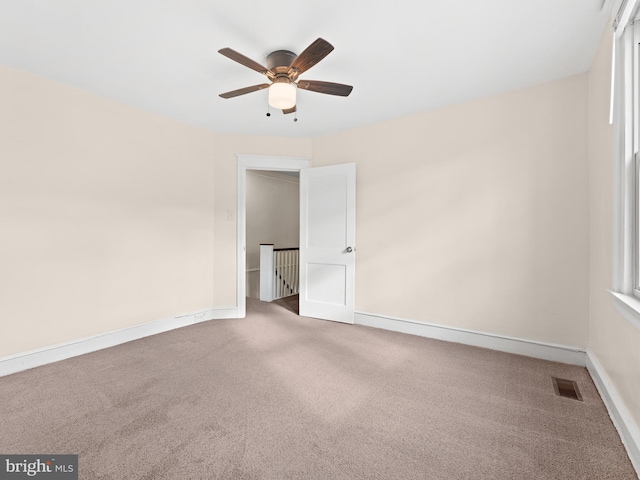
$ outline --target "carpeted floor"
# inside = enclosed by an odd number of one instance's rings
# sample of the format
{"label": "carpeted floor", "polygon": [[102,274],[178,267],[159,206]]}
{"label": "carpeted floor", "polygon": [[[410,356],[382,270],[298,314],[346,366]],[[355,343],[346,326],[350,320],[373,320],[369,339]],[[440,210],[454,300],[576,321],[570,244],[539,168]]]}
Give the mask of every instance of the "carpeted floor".
{"label": "carpeted floor", "polygon": [[[586,369],[359,326],[351,326],[299,317],[280,306],[248,299],[246,319],[206,322],[43,367],[0,378],[0,454],[79,454],[80,479],[495,479],[637,479],[629,460]],[[584,402],[555,396],[551,375],[578,381]]]}

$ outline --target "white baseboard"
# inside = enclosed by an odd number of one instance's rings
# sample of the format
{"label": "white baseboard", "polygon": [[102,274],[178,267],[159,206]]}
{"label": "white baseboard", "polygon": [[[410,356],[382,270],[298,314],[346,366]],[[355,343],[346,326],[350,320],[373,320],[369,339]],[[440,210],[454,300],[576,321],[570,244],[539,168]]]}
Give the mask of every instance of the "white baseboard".
{"label": "white baseboard", "polygon": [[160,333],[197,323],[217,319],[237,318],[237,308],[232,306],[227,308],[214,308],[177,316],[165,318],[115,331],[46,347],[0,358],[0,377],[47,364],[92,352]]}
{"label": "white baseboard", "polygon": [[582,366],[586,366],[586,357],[585,350],[580,348],[528,340],[445,326],[392,317],[384,316],[361,312],[355,312],[355,319],[356,324],[452,342],[470,345],[537,358]]}
{"label": "white baseboard", "polygon": [[609,377],[592,350],[587,349],[587,362],[586,366],[595,384],[626,449],[629,456],[639,478],[640,478],[640,430],[627,409],[612,383]]}
{"label": "white baseboard", "polygon": [[211,309],[212,315],[211,319],[227,319],[238,318],[238,308],[234,306],[232,307],[218,307]]}

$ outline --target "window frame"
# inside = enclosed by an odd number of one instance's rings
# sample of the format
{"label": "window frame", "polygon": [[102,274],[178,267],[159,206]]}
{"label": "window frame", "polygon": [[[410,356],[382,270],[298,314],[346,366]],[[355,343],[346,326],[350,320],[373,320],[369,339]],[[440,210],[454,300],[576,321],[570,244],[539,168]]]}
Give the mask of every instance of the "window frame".
{"label": "window frame", "polygon": [[[637,11],[630,18],[628,24],[619,26],[614,34],[614,43],[612,85],[614,91],[612,108],[614,123],[614,196],[613,280],[610,292],[613,296],[616,309],[635,327],[640,331],[640,155],[638,154],[640,142],[640,23]],[[634,2],[635,7],[640,2]]]}
{"label": "window frame", "polygon": [[640,221],[639,217],[640,207],[640,170],[639,166],[640,156],[637,149],[633,155],[633,162],[632,173],[634,182],[633,189],[633,201],[630,208],[632,220],[633,240],[632,254],[633,270],[633,283],[632,294],[636,299],[640,300]]}
{"label": "window frame", "polygon": [[633,274],[631,286],[631,293],[636,299],[640,299],[640,222],[638,218],[640,195],[640,183],[638,163],[639,158],[638,151],[640,136],[638,130],[640,126],[640,110],[638,101],[640,90],[638,87],[640,83],[640,22],[636,18],[629,23],[632,28],[632,40],[633,44],[632,57],[632,87],[631,92],[632,96],[629,100],[625,99],[626,107],[631,110],[632,118],[632,139],[631,152],[626,152],[631,154],[631,164],[627,171],[633,178],[632,197],[631,205],[628,207],[632,229],[632,245],[631,260],[633,263]]}

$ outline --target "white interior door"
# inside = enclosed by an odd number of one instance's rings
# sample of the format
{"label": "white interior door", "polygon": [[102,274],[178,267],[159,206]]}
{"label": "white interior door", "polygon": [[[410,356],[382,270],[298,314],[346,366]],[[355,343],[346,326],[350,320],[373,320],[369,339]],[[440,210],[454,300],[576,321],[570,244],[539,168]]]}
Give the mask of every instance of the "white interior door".
{"label": "white interior door", "polygon": [[355,163],[344,164],[324,167],[301,169],[300,174],[300,278],[299,315],[354,324],[355,241]]}

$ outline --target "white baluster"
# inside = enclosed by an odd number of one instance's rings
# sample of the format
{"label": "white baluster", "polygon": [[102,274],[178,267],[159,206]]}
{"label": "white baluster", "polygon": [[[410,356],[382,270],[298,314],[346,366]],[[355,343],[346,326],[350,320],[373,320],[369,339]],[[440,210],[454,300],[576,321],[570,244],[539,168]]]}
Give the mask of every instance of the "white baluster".
{"label": "white baluster", "polygon": [[277,285],[276,294],[275,298],[281,298],[281,289],[282,291],[281,284],[281,280],[282,258],[281,251],[277,251],[276,274],[276,287]]}
{"label": "white baluster", "polygon": [[295,294],[299,294],[299,250],[295,250],[294,253],[294,276]]}
{"label": "white baluster", "polygon": [[278,268],[279,252],[274,252],[274,267],[273,271],[274,279],[274,299],[275,299],[279,298],[278,293],[279,282],[278,273]]}
{"label": "white baluster", "polygon": [[279,255],[279,270],[278,268],[279,280],[278,284],[279,286],[279,297],[277,298],[283,298],[284,296],[284,283],[283,281],[285,273],[284,274],[285,262],[284,263],[285,252],[280,250]]}
{"label": "white baluster", "polygon": [[287,273],[287,290],[286,294],[287,296],[291,295],[290,283],[291,281],[291,250],[287,250],[287,265],[286,269]]}

